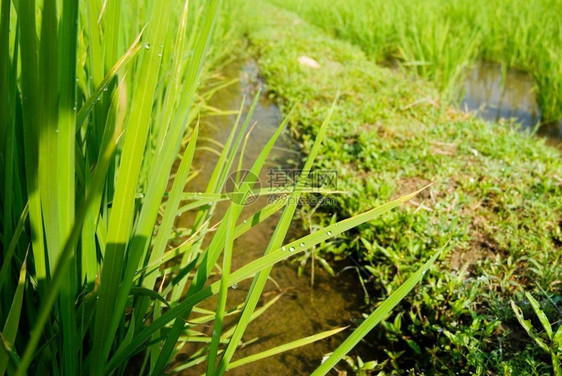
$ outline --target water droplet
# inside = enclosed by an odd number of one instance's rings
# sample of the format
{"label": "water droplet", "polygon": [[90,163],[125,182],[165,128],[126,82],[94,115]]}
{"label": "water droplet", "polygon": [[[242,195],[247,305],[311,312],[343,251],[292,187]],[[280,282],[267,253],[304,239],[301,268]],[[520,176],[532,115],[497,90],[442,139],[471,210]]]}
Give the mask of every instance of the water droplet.
{"label": "water droplet", "polygon": [[104,87],[103,91],[106,92],[108,91],[108,88],[106,87]]}
{"label": "water droplet", "polygon": [[289,250],[290,252],[294,252],[295,250],[295,248],[294,247],[290,247]]}
{"label": "water droplet", "polygon": [[238,284],[234,284],[233,286],[232,284],[232,289],[237,289],[238,288]]}
{"label": "water droplet", "polygon": [[97,101],[100,101],[101,99],[101,97],[97,97]]}
{"label": "water droplet", "polygon": [[76,82],[79,82],[79,78],[76,78]]}
{"label": "water droplet", "polygon": [[243,223],[247,223],[247,220],[243,220]]}
{"label": "water droplet", "polygon": [[56,132],[57,133],[59,133],[59,129],[57,127]]}
{"label": "water droplet", "polygon": [[145,47],[146,50],[149,50],[150,48],[150,43],[145,43],[144,47]]}
{"label": "water droplet", "polygon": [[158,53],[158,56],[161,57],[162,57],[162,53]]}
{"label": "water droplet", "polygon": [[330,231],[327,232],[328,236],[332,236],[332,232]]}
{"label": "water droplet", "polygon": [[287,250],[286,249],[286,247],[284,246],[280,249],[283,251]]}
{"label": "water droplet", "polygon": [[73,111],[76,111],[77,109],[75,105],[73,108]]}
{"label": "water droplet", "polygon": [[300,247],[304,247],[305,245],[304,241],[303,243],[302,241],[300,244]]}
{"label": "water droplet", "polygon": [[216,330],[213,330],[212,335],[214,336],[218,335],[217,334]]}

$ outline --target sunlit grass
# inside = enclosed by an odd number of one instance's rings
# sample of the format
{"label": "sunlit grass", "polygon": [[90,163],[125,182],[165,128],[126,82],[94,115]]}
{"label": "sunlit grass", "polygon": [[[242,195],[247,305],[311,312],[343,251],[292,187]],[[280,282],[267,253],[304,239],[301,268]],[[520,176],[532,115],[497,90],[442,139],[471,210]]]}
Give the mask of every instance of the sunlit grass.
{"label": "sunlit grass", "polygon": [[411,67],[417,73],[434,81],[438,87],[453,99],[459,90],[458,84],[469,66],[477,59],[489,60],[526,71],[533,75],[537,83],[537,100],[542,110],[545,122],[562,119],[562,103],[560,94],[562,59],[559,46],[562,42],[562,25],[559,20],[562,6],[558,0],[536,0],[532,1],[512,0],[501,3],[481,0],[473,1],[404,1],[392,2],[376,0],[363,0],[352,2],[342,0],[332,1],[329,5],[322,0],[308,1],[289,0],[281,1],[274,0],[273,3],[295,11],[309,22],[338,37],[356,44],[378,63],[396,59]]}
{"label": "sunlit grass", "polygon": [[[359,46],[332,36],[294,13],[268,3],[252,11],[247,34],[262,74],[285,114],[300,100],[307,105],[297,108],[289,124],[293,136],[307,153],[318,130],[317,119],[332,105],[330,95],[339,94],[346,99],[338,102],[325,151],[314,162],[317,169],[337,170],[338,188],[348,192],[317,208],[305,208],[297,215],[304,230],[330,225],[339,219],[355,215],[435,179],[436,183],[410,204],[307,251],[296,261],[308,268],[315,259],[355,260],[352,265],[359,275],[358,294],[366,293],[369,306],[364,312],[372,312],[382,305],[380,297],[394,292],[433,252],[453,238],[450,251],[414,290],[362,345],[377,355],[346,358],[356,371],[407,373],[413,367],[415,373],[477,373],[550,374],[552,370],[549,355],[531,341],[513,341],[513,337],[527,338],[509,305],[510,300],[524,306],[524,289],[540,297],[541,307],[555,325],[560,325],[561,231],[559,224],[562,211],[560,173],[562,166],[559,151],[545,145],[544,140],[518,130],[516,123],[494,124],[448,107],[430,82],[374,63]],[[316,69],[299,63],[299,56],[308,56],[318,62]],[[318,7],[319,15],[328,7]],[[273,19],[263,14],[277,14]]]}
{"label": "sunlit grass", "polygon": [[[0,348],[0,373],[16,374],[93,375],[122,374],[137,365],[130,362],[135,355],[141,359],[140,372],[161,376],[185,341],[206,344],[185,363],[194,366],[201,359],[207,362],[207,374],[219,375],[236,366],[310,343],[338,332],[339,328],[284,345],[244,359],[232,360],[247,325],[263,311],[255,308],[273,265],[369,221],[413,198],[417,191],[326,227],[283,246],[300,195],[307,189],[302,183],[287,189],[289,198],[261,209],[239,224],[245,199],[253,190],[256,178],[290,118],[286,118],[263,148],[236,191],[224,195],[226,180],[244,148],[250,116],[240,125],[240,114],[222,150],[205,191],[194,196],[182,192],[193,172],[190,167],[197,149],[199,130],[197,119],[206,96],[200,89],[212,70],[226,62],[238,44],[241,31],[236,21],[245,9],[213,0],[207,2],[153,1],[64,1],[3,0],[0,26],[1,124],[0,163],[2,167],[0,209],[2,267],[0,274],[0,322],[3,344]],[[231,268],[233,240],[279,210],[283,212],[264,255],[234,272]],[[418,282],[440,253],[436,251],[431,259],[331,356],[316,374],[325,374]],[[228,288],[243,280],[255,278],[235,328],[224,332],[223,321],[228,313]],[[194,338],[192,312],[202,312],[197,305],[218,294],[215,312],[209,312],[206,322],[213,322],[213,333]],[[335,104],[326,113],[302,171],[306,177],[325,140]],[[196,220],[185,240],[173,238],[174,218],[190,209]],[[213,217],[218,201],[227,201],[228,208],[222,221]],[[220,281],[209,281],[220,269]],[[179,155],[178,170],[171,171]]]}

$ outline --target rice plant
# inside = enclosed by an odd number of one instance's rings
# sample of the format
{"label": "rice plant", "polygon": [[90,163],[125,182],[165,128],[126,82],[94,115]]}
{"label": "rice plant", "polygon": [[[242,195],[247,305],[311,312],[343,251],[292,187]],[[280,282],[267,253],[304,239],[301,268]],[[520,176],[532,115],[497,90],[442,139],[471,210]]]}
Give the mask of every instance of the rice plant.
{"label": "rice plant", "polygon": [[562,118],[559,90],[562,65],[558,46],[562,41],[562,28],[558,17],[562,9],[560,2],[555,0],[535,0],[531,1],[513,0],[501,3],[480,0],[468,2],[464,1],[406,1],[388,2],[377,0],[364,0],[353,2],[336,0],[328,4],[322,0],[302,2],[294,0],[285,1],[271,0],[275,4],[296,12],[307,21],[336,36],[357,45],[372,59],[377,62],[400,61],[416,73],[433,81],[444,94],[458,94],[460,82],[468,67],[477,59],[501,63],[507,68],[521,69],[533,75],[537,83],[537,101],[541,108],[544,122],[556,121]]}
{"label": "rice plant", "polygon": [[[207,374],[219,375],[236,366],[316,341],[339,330],[325,332],[244,359],[232,360],[248,322],[256,317],[256,304],[273,265],[376,217],[413,197],[414,193],[322,229],[289,244],[283,245],[298,199],[271,204],[242,221],[243,206],[268,155],[286,125],[286,119],[262,150],[236,192],[228,192],[228,208],[222,221],[213,216],[218,201],[224,200],[224,185],[241,149],[250,118],[235,123],[204,192],[183,192],[193,172],[190,167],[198,144],[197,118],[205,93],[200,90],[212,67],[223,63],[234,46],[236,8],[224,12],[220,0],[203,2],[157,1],[112,1],[2,0],[0,36],[1,175],[0,218],[1,231],[0,312],[3,345],[0,349],[0,374],[118,375],[128,371],[158,375],[166,371],[177,350],[196,333],[206,345],[181,367],[207,362]],[[233,240],[280,209],[283,213],[263,257],[235,271],[231,270]],[[314,373],[325,374],[414,287],[437,257],[439,252],[387,299]],[[234,331],[224,331],[223,324],[227,311],[228,288],[248,278],[255,278]],[[174,218],[187,210],[194,211],[195,221],[187,237],[178,244],[173,235]],[[302,171],[305,177],[320,150],[331,117],[328,113]],[[203,311],[197,305],[218,294],[216,308],[207,321],[193,320],[193,314]],[[197,326],[213,321],[213,333],[206,337]],[[297,199],[305,188],[301,183],[290,190],[289,198]],[[212,284],[209,277],[220,269],[220,279]],[[179,154],[179,166],[173,170]]]}

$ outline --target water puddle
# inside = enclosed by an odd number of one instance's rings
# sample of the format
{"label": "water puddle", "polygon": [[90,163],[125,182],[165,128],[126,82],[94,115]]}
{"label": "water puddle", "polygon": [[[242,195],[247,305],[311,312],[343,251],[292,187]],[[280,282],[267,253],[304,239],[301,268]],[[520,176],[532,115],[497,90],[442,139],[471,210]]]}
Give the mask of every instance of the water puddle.
{"label": "water puddle", "polygon": [[[267,284],[260,305],[281,295],[276,303],[262,315],[250,324],[243,338],[248,344],[237,351],[234,360],[253,354],[323,331],[353,324],[362,318],[361,309],[364,303],[364,296],[354,270],[347,270],[337,277],[331,277],[323,270],[316,268],[314,288],[310,286],[310,263],[301,277],[297,276],[297,266],[287,261],[275,266],[271,274],[272,280]],[[230,375],[289,375],[310,374],[320,363],[323,356],[335,349],[351,331],[347,330],[341,334],[304,347],[228,371]],[[229,66],[224,74],[226,79],[241,78],[238,82],[214,95],[209,105],[222,110],[234,110],[240,108],[242,97],[246,97],[246,112],[260,82],[256,64],[250,61],[243,66]],[[249,168],[267,141],[282,121],[282,116],[278,108],[264,97],[263,92],[250,124],[257,123],[250,136],[242,167]],[[263,255],[280,215],[274,215],[235,241],[233,259],[233,271]],[[218,148],[211,139],[224,144],[237,115],[219,116],[207,116],[201,119],[200,145]],[[259,178],[263,187],[268,178],[267,172],[269,168],[281,165],[285,168],[294,168],[300,157],[286,134],[276,144],[267,164]],[[214,153],[201,149],[195,156],[192,167],[200,171],[199,175],[187,185],[190,192],[204,190],[218,158]],[[251,282],[247,280],[229,291],[227,307],[231,308],[243,302]],[[200,347],[190,344],[185,346],[177,357],[178,365],[190,361],[190,355]],[[253,204],[246,207],[242,217],[246,217],[267,204],[267,198],[261,197]],[[205,364],[185,370],[183,374],[202,374]],[[215,223],[223,217],[225,206],[219,206],[211,223]],[[178,228],[189,226],[194,218],[182,217],[177,224]],[[208,301],[203,308],[214,309],[214,301]],[[238,315],[234,315],[225,329],[231,328]],[[345,265],[334,265],[336,272]],[[292,229],[287,239],[297,230]],[[362,355],[366,350],[357,349]],[[213,330],[211,325],[206,331]]]}
{"label": "water puddle", "polygon": [[[522,125],[523,129],[532,129],[540,122],[541,114],[535,98],[535,83],[532,77],[527,73],[512,69],[507,71],[502,85],[502,69],[500,64],[483,62],[475,65],[466,76],[464,84],[464,97],[460,104],[460,108],[470,111],[477,111],[477,115],[487,120],[496,121],[502,119],[514,119]],[[545,138],[547,143],[554,146],[562,147],[562,120],[557,123],[541,124],[537,132],[538,135]]]}

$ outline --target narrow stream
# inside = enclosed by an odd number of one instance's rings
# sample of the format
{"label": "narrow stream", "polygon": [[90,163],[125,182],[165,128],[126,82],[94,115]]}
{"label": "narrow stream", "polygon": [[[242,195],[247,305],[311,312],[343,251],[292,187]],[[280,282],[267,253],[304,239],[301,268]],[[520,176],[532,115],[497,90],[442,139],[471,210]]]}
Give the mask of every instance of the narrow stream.
{"label": "narrow stream", "polygon": [[[354,270],[348,269],[336,277],[331,277],[317,266],[315,270],[314,286],[311,287],[310,262],[300,278],[297,274],[297,265],[287,261],[274,267],[260,303],[268,302],[281,294],[278,301],[267,311],[250,324],[243,338],[248,344],[237,351],[234,360],[272,348],[319,332],[344,326],[352,326],[360,319],[364,296]],[[229,371],[229,375],[308,375],[319,365],[323,356],[334,350],[351,331],[349,329],[333,337]],[[222,110],[236,110],[241,106],[242,98],[246,97],[245,114],[258,86],[262,85],[255,62],[250,61],[242,65],[231,65],[225,72],[225,79],[240,78],[239,82],[230,86],[214,95],[209,105]],[[266,98],[263,92],[250,124],[257,123],[252,131],[244,158],[243,168],[249,168],[264,145],[282,121],[282,116],[278,108]],[[263,222],[235,241],[233,259],[233,271],[262,256],[279,218],[279,213]],[[202,117],[199,144],[217,148],[210,139],[224,144],[237,115]],[[268,178],[267,171],[272,167],[295,168],[300,157],[299,153],[294,151],[287,134],[278,141],[259,178],[264,188]],[[214,153],[202,149],[196,153],[192,166],[201,173],[188,184],[187,191],[203,191],[218,158]],[[251,281],[247,279],[229,292],[227,308],[231,308],[243,302],[248,291]],[[267,204],[267,199],[263,197],[245,208],[242,217],[247,217]],[[189,361],[189,356],[199,347],[188,344],[177,357],[179,364]],[[186,370],[181,373],[187,375],[204,373],[205,364]],[[194,219],[186,216],[178,220],[177,227],[188,227]],[[214,217],[213,224],[223,217],[225,206],[219,206]],[[296,235],[297,229],[292,228],[284,243]],[[206,302],[204,308],[213,309],[215,301]],[[226,331],[235,323],[238,316],[234,314]],[[333,265],[335,271],[341,270],[345,265]],[[213,330],[210,325],[206,331]],[[357,349],[364,354],[366,350]]]}
{"label": "narrow stream", "polygon": [[[461,109],[469,111],[477,111],[477,115],[487,120],[498,121],[502,118],[507,119],[513,118],[526,129],[533,129],[541,120],[541,113],[535,98],[535,82],[530,74],[513,69],[508,70],[505,75],[505,80],[502,85],[502,69],[500,64],[483,62],[474,66],[466,76],[464,84],[464,97],[460,104]],[[562,147],[562,120],[556,123],[541,124],[537,131],[538,135],[545,138],[547,143],[553,146]]]}

